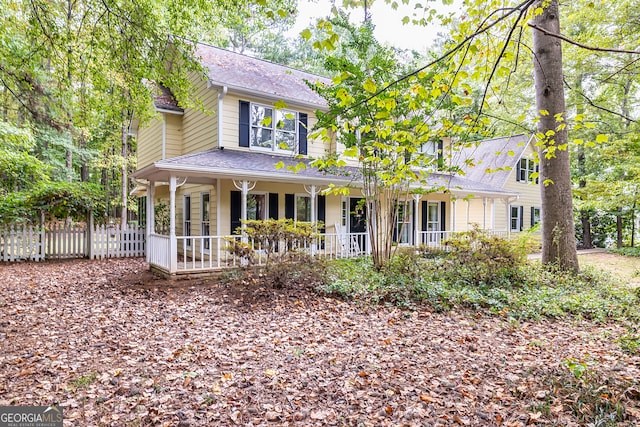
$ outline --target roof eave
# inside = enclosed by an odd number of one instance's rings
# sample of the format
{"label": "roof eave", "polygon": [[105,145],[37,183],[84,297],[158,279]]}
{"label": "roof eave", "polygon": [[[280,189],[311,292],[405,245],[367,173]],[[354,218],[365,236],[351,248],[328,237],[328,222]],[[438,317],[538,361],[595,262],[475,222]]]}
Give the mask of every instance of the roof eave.
{"label": "roof eave", "polygon": [[248,89],[243,87],[232,85],[226,83],[209,80],[210,87],[218,89],[225,87],[227,88],[229,92],[250,97],[256,99],[262,100],[265,102],[272,102],[283,101],[290,107],[295,107],[313,110],[319,109],[322,110],[327,111],[327,106],[324,104],[315,103],[307,101],[284,97],[280,97],[272,93]]}

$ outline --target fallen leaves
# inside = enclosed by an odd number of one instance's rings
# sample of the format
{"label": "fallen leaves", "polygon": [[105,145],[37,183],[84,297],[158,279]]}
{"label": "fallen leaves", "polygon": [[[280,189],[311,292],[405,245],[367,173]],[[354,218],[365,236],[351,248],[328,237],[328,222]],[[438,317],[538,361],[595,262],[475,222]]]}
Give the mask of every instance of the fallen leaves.
{"label": "fallen leaves", "polygon": [[[408,312],[392,308],[366,309],[301,289],[274,290],[256,287],[238,287],[208,282],[168,282],[152,277],[141,259],[0,265],[0,405],[45,405],[59,401],[65,408],[65,418],[75,425],[245,425],[500,426],[544,425],[552,421],[562,425],[578,425],[570,400],[558,395],[548,382],[563,369],[562,360],[593,357],[596,372],[623,378],[631,384],[616,397],[624,400],[627,425],[640,419],[640,360],[621,353],[614,340],[619,332],[615,325],[596,325],[586,322],[549,322],[514,324],[502,317],[455,311],[439,314],[420,309]],[[598,393],[612,399],[610,390]]]}

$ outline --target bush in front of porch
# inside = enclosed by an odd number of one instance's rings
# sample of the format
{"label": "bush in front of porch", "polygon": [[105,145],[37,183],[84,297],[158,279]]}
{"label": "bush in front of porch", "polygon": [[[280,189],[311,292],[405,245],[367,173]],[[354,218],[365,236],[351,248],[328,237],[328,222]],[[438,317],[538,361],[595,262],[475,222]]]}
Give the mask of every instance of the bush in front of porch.
{"label": "bush in front of porch", "polygon": [[563,272],[528,260],[522,253],[521,243],[504,240],[486,240],[484,236],[479,237],[481,245],[472,232],[455,245],[462,251],[427,258],[424,253],[409,249],[399,254],[380,272],[375,271],[369,258],[338,260],[329,264],[323,285],[318,288],[322,291],[364,304],[387,303],[414,308],[423,303],[437,311],[445,311],[456,307],[486,310],[513,320],[571,317],[585,318],[601,322],[611,319],[635,322],[640,321],[640,296],[627,287],[619,285],[613,277],[599,270],[587,267],[578,273]]}

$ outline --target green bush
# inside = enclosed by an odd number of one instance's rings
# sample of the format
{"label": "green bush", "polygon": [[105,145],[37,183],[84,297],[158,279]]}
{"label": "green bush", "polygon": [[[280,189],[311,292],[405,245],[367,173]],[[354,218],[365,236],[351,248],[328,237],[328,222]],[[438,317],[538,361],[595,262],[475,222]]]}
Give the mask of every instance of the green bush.
{"label": "green bush", "polygon": [[498,284],[503,285],[516,284],[522,280],[520,276],[520,267],[526,263],[527,251],[526,245],[519,242],[510,241],[487,233],[477,228],[464,232],[442,242],[451,250],[446,257],[452,263],[450,271],[456,279],[477,285],[484,284],[494,285]]}
{"label": "green bush", "polygon": [[[402,306],[425,304],[438,311],[448,310],[456,306],[488,311],[514,319],[560,318],[569,316],[602,322],[612,319],[640,321],[640,298],[633,290],[617,286],[613,278],[593,268],[585,268],[579,273],[562,272],[537,263],[531,264],[524,262],[503,269],[489,280],[484,269],[443,258],[425,259],[420,253],[404,252],[393,258],[379,273],[374,268],[369,258],[332,261],[329,265],[319,290],[366,304],[391,303]],[[472,275],[478,272],[486,276],[480,281]],[[470,257],[468,263],[473,263],[475,259]]]}
{"label": "green bush", "polygon": [[608,250],[608,252],[627,256],[640,257],[640,247],[624,247],[622,248],[613,248]]}

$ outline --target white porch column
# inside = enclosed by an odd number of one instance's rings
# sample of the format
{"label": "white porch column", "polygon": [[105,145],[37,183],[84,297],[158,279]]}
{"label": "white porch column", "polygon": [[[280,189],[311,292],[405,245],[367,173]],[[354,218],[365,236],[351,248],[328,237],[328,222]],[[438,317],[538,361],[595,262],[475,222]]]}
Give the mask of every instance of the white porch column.
{"label": "white porch column", "polygon": [[483,230],[486,231],[486,214],[487,204],[488,200],[487,197],[484,197],[483,200]]}
{"label": "white porch column", "polygon": [[314,224],[317,222],[316,201],[317,194],[319,193],[319,189],[314,185],[310,185],[310,186],[305,185],[304,187],[306,192],[310,195],[311,211],[311,223]]}
{"label": "white porch column", "polygon": [[176,226],[176,205],[175,207],[176,199],[176,195],[177,181],[176,177],[172,175],[169,182],[170,200],[169,204],[170,212],[169,239],[170,264],[169,271],[170,275],[177,271],[177,249]]}
{"label": "white porch column", "polygon": [[491,228],[492,232],[495,232],[495,221],[496,217],[495,206],[495,199],[492,198],[491,201],[491,207],[490,205],[491,211]]}
{"label": "white porch column", "polygon": [[504,198],[503,200],[505,204],[505,210],[506,226],[507,236],[510,237],[511,233],[511,228],[510,207],[510,199],[508,198]]}
{"label": "white porch column", "polygon": [[[221,195],[220,178],[217,178],[216,183],[216,228],[215,235],[220,237],[221,233]],[[221,245],[219,237],[216,244],[217,252],[217,259],[219,263],[221,259]]]}
{"label": "white porch column", "polygon": [[147,223],[150,235],[156,233],[155,224],[155,182],[150,180],[149,185],[147,192],[147,200],[148,204],[147,215]]}
{"label": "white porch column", "polygon": [[246,230],[247,210],[247,199],[249,192],[255,188],[256,182],[252,182],[245,180],[239,182],[234,179],[233,183],[236,188],[241,191],[242,195],[241,202],[241,219],[242,239],[246,244],[247,238],[244,231]]}
{"label": "white porch column", "polygon": [[146,192],[146,227],[145,231],[146,237],[146,243],[145,247],[146,257],[146,261],[149,262],[150,260],[150,236],[155,233],[155,208],[154,204],[155,182],[151,181],[148,184]]}
{"label": "white porch column", "polygon": [[[314,185],[309,186],[305,185],[304,187],[306,192],[310,195],[311,223],[314,231],[318,230],[317,229],[317,222],[316,199],[319,189]],[[317,247],[315,243],[312,243],[310,248],[312,256],[315,255]]]}
{"label": "white porch column", "polygon": [[471,228],[469,228],[470,214],[470,199],[467,199],[466,202],[466,229],[467,231]]}
{"label": "white porch column", "polygon": [[[452,221],[451,227],[451,231],[454,232],[456,231],[457,213],[457,200],[453,199],[451,203],[452,203],[451,221]],[[442,220],[444,221],[444,217]]]}
{"label": "white porch column", "polygon": [[[413,212],[415,220],[414,227],[414,246],[419,246],[421,242],[420,241],[420,218],[418,210],[419,210],[419,203],[422,197],[422,194],[413,194],[414,202],[414,210]],[[444,222],[444,217],[443,220]]]}

